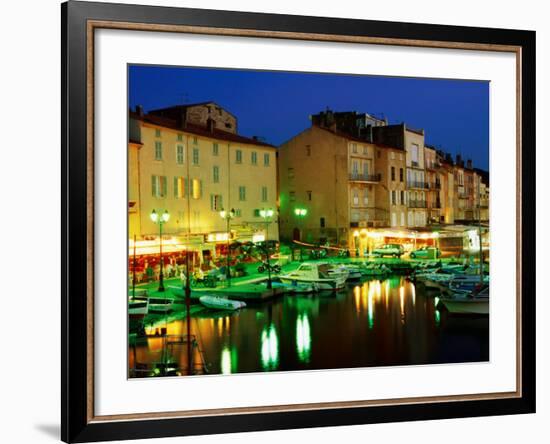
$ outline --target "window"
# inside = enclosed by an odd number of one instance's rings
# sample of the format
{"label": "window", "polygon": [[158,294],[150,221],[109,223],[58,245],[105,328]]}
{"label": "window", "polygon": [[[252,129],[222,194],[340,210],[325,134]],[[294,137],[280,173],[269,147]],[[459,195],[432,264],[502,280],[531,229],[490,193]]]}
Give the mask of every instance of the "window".
{"label": "window", "polygon": [[155,151],[154,155],[155,160],[162,160],[162,142],[160,141],[155,141]]}
{"label": "window", "polygon": [[294,179],[295,175],[294,170],[294,168],[288,168],[288,179]]}
{"label": "window", "polygon": [[352,153],[357,153],[357,144],[353,143],[351,145],[352,149]]}
{"label": "window", "polygon": [[311,149],[310,145],[307,145],[306,148],[306,156],[309,156],[307,157],[311,156]]}
{"label": "window", "polygon": [[240,164],[241,162],[242,164],[242,151],[240,150],[236,150],[236,163]]}
{"label": "window", "polygon": [[253,217],[260,217],[260,209],[254,209],[253,212]]}
{"label": "window", "polygon": [[363,200],[364,206],[368,206],[368,190],[366,189],[365,188],[364,193]]}
{"label": "window", "polygon": [[401,203],[403,205],[405,205],[405,193],[404,191],[400,191]]}
{"label": "window", "polygon": [[184,145],[180,144],[179,143],[176,147],[176,163],[181,165],[182,164],[184,163]]}
{"label": "window", "polygon": [[357,190],[354,190],[353,193],[353,205],[359,205],[359,194]]}
{"label": "window", "polygon": [[325,228],[325,217],[321,217],[320,220],[320,228]]}
{"label": "window", "polygon": [[193,148],[193,165],[198,165],[199,163],[199,149],[197,148]]}
{"label": "window", "polygon": [[211,194],[210,196],[210,200],[211,210],[214,211],[220,211],[223,207],[223,202],[222,195],[216,194]]}
{"label": "window", "polygon": [[394,205],[396,204],[396,194],[395,190],[392,190],[391,193],[391,204]]}
{"label": "window", "polygon": [[197,145],[198,143],[197,137],[195,137],[197,136],[193,137],[193,144]]}
{"label": "window", "polygon": [[267,186],[262,186],[261,193],[261,198],[262,202],[267,202],[268,198],[268,190]]}
{"label": "window", "polygon": [[[393,165],[391,168],[391,180],[394,181],[395,181],[395,168]],[[392,153],[393,155],[393,152]]]}
{"label": "window", "polygon": [[167,191],[167,180],[166,176],[161,176],[153,175],[152,178],[152,195],[153,197],[162,198],[166,197]]}
{"label": "window", "polygon": [[306,191],[308,199],[308,201],[311,201],[312,199],[312,191]]}
{"label": "window", "polygon": [[213,143],[213,154],[214,156],[218,156],[219,154],[219,147],[218,143]]}
{"label": "window", "polygon": [[240,209],[235,209],[235,217],[241,217],[242,215],[242,210]]}
{"label": "window", "polygon": [[364,155],[368,155],[368,148],[369,147],[365,146],[363,148],[363,153]]}
{"label": "window", "polygon": [[198,179],[193,179],[192,182],[192,195],[193,199],[200,199],[202,196],[202,180]]}
{"label": "window", "polygon": [[159,129],[155,129],[155,137],[161,137],[161,130]]}
{"label": "window", "polygon": [[177,141],[183,141],[183,134],[179,133],[177,135]]}
{"label": "window", "polygon": [[393,160],[395,159],[395,152],[393,151],[391,151],[390,155],[390,159]]}
{"label": "window", "polygon": [[257,165],[257,152],[253,151],[251,154],[251,162],[253,165]]}
{"label": "window", "polygon": [[213,166],[213,183],[219,183],[219,167],[217,166]]}
{"label": "window", "polygon": [[400,182],[403,182],[404,180],[404,172],[403,168],[400,168]]}
{"label": "window", "polygon": [[186,181],[184,177],[174,177],[174,196],[176,199],[180,199],[186,196],[187,187],[186,185]]}
{"label": "window", "polygon": [[239,201],[245,201],[246,199],[246,187],[244,186],[239,186]]}
{"label": "window", "polygon": [[289,198],[290,202],[294,202],[296,200],[295,197],[295,191],[290,191],[289,194]]}
{"label": "window", "polygon": [[359,163],[358,161],[354,159],[352,162],[352,174],[355,178],[356,177],[359,175]]}
{"label": "window", "polygon": [[269,166],[270,162],[270,157],[269,153],[264,153],[264,166]]}
{"label": "window", "polygon": [[419,148],[417,144],[412,144],[411,147],[411,159],[413,163],[413,166],[418,166],[418,148]]}

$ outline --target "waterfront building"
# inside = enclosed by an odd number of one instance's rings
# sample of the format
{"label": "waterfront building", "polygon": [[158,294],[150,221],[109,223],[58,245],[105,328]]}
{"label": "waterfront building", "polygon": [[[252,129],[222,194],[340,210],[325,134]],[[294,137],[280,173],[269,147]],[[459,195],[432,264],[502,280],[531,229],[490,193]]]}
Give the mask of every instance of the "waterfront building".
{"label": "waterfront building", "polygon": [[407,226],[412,227],[424,227],[427,223],[427,215],[426,194],[428,189],[426,179],[426,172],[424,156],[424,129],[414,129],[409,127],[404,123],[400,123],[402,124],[373,127],[373,142],[396,147],[404,150],[406,154],[407,212]]}
{"label": "waterfront building", "polygon": [[[200,104],[174,107],[144,113],[140,107],[130,113],[128,155],[128,210],[129,238],[138,240],[138,253],[158,249],[158,226],[149,218],[152,211],[169,211],[170,219],[162,228],[167,240],[167,246],[177,249],[192,248],[201,255],[216,255],[226,244],[228,239],[242,241],[265,239],[267,223],[260,215],[261,209],[277,209],[276,147],[257,139],[242,136],[236,133],[237,119],[212,101]],[[220,216],[221,209],[234,210],[234,217],[230,222],[230,233],[227,232],[227,221]],[[278,239],[278,229],[275,216],[269,228],[269,239]]]}

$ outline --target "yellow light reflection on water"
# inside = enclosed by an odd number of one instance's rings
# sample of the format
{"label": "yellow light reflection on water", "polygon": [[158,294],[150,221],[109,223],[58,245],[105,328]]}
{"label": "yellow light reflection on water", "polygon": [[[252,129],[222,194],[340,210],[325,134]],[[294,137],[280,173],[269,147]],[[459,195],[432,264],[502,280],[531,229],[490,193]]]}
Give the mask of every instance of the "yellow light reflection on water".
{"label": "yellow light reflection on water", "polygon": [[261,341],[261,359],[263,368],[267,370],[271,370],[277,368],[279,360],[279,354],[277,333],[273,324],[272,323],[269,327],[265,327],[262,332]]}
{"label": "yellow light reflection on water", "polygon": [[361,301],[360,299],[361,295],[361,291],[360,287],[356,286],[354,289],[354,295],[355,307],[357,312],[360,312],[360,308]]}
{"label": "yellow light reflection on water", "polygon": [[416,291],[415,286],[412,282],[410,283],[412,299],[413,306],[415,306],[416,298]]}
{"label": "yellow light reflection on water", "polygon": [[296,326],[296,344],[298,355],[299,360],[303,362],[309,362],[311,351],[311,333],[309,321],[307,314],[302,314],[297,317]]}
{"label": "yellow light reflection on water", "polygon": [[400,304],[400,308],[402,323],[404,323],[405,316],[404,305],[404,287],[402,286],[400,286],[399,290]]}

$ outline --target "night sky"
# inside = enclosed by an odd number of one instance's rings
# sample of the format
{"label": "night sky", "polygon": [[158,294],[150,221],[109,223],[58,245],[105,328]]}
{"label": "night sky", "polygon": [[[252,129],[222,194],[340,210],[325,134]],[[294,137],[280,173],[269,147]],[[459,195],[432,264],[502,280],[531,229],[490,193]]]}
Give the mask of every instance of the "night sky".
{"label": "night sky", "polygon": [[474,166],[488,170],[489,158],[489,83],[477,81],[382,77],[376,76],[273,72],[203,68],[157,67],[152,66],[130,66],[129,71],[129,106],[142,105],[145,111],[185,103],[214,101],[237,117],[239,134],[246,136],[260,136],[273,145],[279,145],[311,125],[308,116],[330,108],[334,111],[356,111],[387,117],[390,123],[406,122],[409,127],[425,129],[426,143],[473,160]]}

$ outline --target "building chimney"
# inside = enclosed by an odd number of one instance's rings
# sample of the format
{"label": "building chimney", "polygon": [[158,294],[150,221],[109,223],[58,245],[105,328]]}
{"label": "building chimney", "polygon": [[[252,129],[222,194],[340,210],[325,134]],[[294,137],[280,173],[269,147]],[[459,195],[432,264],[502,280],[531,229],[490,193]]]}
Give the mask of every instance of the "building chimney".
{"label": "building chimney", "polygon": [[463,166],[462,159],[460,154],[457,154],[456,157],[456,165],[459,166]]}
{"label": "building chimney", "polygon": [[136,111],[135,109],[136,114],[140,117],[143,117],[144,113],[142,105],[136,105]]}
{"label": "building chimney", "polygon": [[471,159],[467,159],[466,164],[466,165],[468,169],[472,169],[472,161]]}

